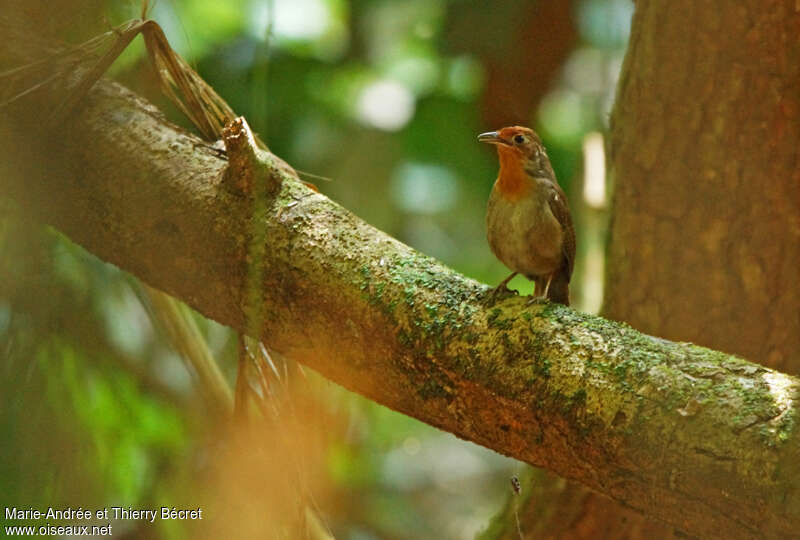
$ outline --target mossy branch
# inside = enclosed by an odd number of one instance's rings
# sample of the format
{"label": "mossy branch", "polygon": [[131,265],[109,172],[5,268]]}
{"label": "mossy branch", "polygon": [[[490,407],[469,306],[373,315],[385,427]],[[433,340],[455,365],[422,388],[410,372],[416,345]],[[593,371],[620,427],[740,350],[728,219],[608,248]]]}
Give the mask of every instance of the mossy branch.
{"label": "mossy branch", "polygon": [[[486,286],[463,276],[377,230],[322,195],[309,190],[273,154],[259,152],[249,166],[268,170],[276,190],[265,194],[258,210],[225,180],[228,163],[202,141],[167,123],[155,109],[117,84],[101,81],[92,91],[83,109],[66,123],[49,148],[3,123],[1,176],[15,200],[97,255],[184,301],[211,318],[244,332],[255,319],[271,348],[316,369],[334,381],[390,407],[469,440],[578,481],[697,537],[785,537],[800,529],[800,438],[795,424],[800,387],[797,379],[722,353],[644,335],[629,327],[554,304],[528,306],[524,298],[510,297],[491,304]],[[259,269],[252,272],[252,230],[260,231]],[[258,318],[247,315],[258,301]],[[261,286],[252,294],[253,275]]]}

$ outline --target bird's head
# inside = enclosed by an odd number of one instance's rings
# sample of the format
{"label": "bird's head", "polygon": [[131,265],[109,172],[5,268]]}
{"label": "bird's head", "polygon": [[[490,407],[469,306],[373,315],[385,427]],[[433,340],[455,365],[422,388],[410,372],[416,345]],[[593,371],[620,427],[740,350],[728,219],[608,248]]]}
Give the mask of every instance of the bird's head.
{"label": "bird's head", "polygon": [[496,131],[483,133],[478,136],[478,141],[496,145],[499,152],[516,154],[521,158],[532,158],[542,146],[539,136],[530,128],[519,126],[509,126]]}
{"label": "bird's head", "polygon": [[502,166],[503,162],[520,162],[529,174],[543,174],[551,177],[552,172],[546,152],[538,135],[530,128],[519,126],[509,126],[496,131],[483,133],[478,136],[478,141],[493,144],[497,147]]}

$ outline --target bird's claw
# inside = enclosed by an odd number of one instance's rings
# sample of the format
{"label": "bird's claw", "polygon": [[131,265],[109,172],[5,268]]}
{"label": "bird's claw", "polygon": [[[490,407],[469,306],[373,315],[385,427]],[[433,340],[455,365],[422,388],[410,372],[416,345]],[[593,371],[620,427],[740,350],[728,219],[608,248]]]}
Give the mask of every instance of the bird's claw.
{"label": "bird's claw", "polygon": [[509,295],[517,295],[519,294],[517,290],[513,290],[508,288],[504,283],[499,286],[495,287],[488,291],[487,298],[490,302],[494,302],[499,299],[505,297]]}
{"label": "bird's claw", "polygon": [[549,299],[545,296],[531,296],[527,303],[527,305],[540,305],[544,304],[549,303]]}

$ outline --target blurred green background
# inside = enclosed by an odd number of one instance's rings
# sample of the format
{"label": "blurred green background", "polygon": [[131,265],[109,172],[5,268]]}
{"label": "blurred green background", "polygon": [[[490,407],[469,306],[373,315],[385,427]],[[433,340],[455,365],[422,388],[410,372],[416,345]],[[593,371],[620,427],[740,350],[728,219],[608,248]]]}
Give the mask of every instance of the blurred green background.
{"label": "blurred green background", "polygon": [[[288,363],[280,381],[283,401],[259,442],[236,447],[224,420],[211,418],[195,377],[151,319],[134,279],[97,259],[55,231],[14,215],[0,216],[0,355],[4,388],[0,402],[0,492],[4,506],[106,507],[203,506],[215,525],[180,522],[115,522],[114,536],[138,538],[250,537],[293,538],[298,532],[276,511],[288,500],[285,513],[312,511],[323,530],[348,539],[472,538],[503,505],[520,464],[374,404]],[[372,224],[467,275],[494,285],[508,273],[489,251],[484,228],[485,203],[498,167],[493,148],[475,142],[477,133],[512,124],[528,124],[540,132],[577,221],[579,253],[572,298],[579,309],[598,311],[602,297],[603,242],[607,208],[602,139],[627,41],[633,5],[629,0],[578,0],[571,2],[424,0],[158,0],[149,13],[163,27],[170,42],[271,147],[325,193]],[[138,2],[96,0],[79,5],[54,3],[57,25],[76,43],[140,13]],[[157,104],[174,122],[190,126],[161,95],[139,39],[114,64],[111,75]],[[193,314],[231,384],[236,370],[236,337],[226,328]],[[510,286],[527,295],[533,287],[519,277]],[[288,491],[273,488],[271,474],[283,475]],[[263,454],[263,462],[251,462],[251,453]],[[236,471],[225,466],[238,460]]]}

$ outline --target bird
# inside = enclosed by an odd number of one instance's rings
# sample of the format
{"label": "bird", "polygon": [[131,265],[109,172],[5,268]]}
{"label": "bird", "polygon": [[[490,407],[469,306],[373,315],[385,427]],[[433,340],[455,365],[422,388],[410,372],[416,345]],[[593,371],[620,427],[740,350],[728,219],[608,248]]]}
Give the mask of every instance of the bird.
{"label": "bird", "polygon": [[530,303],[545,299],[569,306],[569,283],[573,272],[576,249],[575,233],[565,193],[558,183],[541,139],[532,129],[520,126],[509,126],[496,131],[480,133],[478,141],[495,145],[499,156],[499,172],[488,201],[486,218],[488,243],[495,256],[513,272],[493,290],[492,296],[507,289],[507,283],[520,273],[535,283],[534,295]]}

